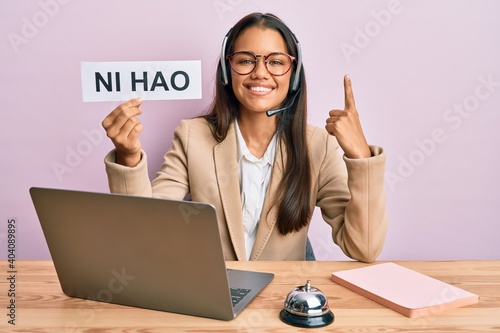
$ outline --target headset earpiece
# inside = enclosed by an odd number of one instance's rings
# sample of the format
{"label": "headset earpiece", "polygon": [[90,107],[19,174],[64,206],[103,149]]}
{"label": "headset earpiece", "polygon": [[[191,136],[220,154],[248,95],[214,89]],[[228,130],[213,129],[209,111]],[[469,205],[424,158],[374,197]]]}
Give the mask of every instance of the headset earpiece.
{"label": "headset earpiece", "polygon": [[292,36],[294,40],[297,52],[297,60],[296,69],[292,74],[291,78],[290,83],[289,93],[294,93],[299,89],[301,72],[302,68],[302,58],[301,47],[299,42],[295,35],[292,32]]}
{"label": "headset earpiece", "polygon": [[226,86],[229,84],[229,76],[227,67],[226,62],[226,46],[228,38],[228,37],[232,31],[232,29],[230,29],[228,33],[225,36],[222,44],[221,57],[220,61],[221,69],[221,80],[223,85]]}

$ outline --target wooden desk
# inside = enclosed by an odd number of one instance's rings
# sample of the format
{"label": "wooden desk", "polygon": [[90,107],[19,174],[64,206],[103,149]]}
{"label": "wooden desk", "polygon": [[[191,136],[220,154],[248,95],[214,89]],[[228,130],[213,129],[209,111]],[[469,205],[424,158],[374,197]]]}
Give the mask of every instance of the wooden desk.
{"label": "wooden desk", "polygon": [[[51,261],[16,261],[16,326],[9,325],[7,313],[9,281],[4,277],[0,281],[1,311],[0,332],[160,332],[290,332],[297,331],[322,332],[326,331],[341,332],[500,332],[500,261],[397,262],[402,265],[480,295],[480,303],[421,318],[410,319],[340,286],[330,281],[331,271],[355,268],[367,265],[359,262],[228,262],[229,268],[275,272],[276,277],[257,299],[235,319],[229,322],[128,307],[71,298],[62,293]],[[315,329],[299,329],[285,324],[279,320],[278,315],[287,294],[293,287],[304,284],[308,278],[312,281],[312,285],[322,290],[328,298],[330,307],[335,315],[335,322],[326,327]],[[7,270],[3,264],[5,276]]]}

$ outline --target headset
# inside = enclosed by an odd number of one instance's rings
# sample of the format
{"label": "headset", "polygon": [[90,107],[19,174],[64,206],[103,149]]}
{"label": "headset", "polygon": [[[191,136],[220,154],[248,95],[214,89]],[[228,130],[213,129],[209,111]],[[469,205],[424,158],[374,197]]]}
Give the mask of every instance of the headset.
{"label": "headset", "polygon": [[[295,35],[291,33],[296,47],[297,53],[297,65],[295,70],[292,74],[290,81],[291,82],[288,94],[296,93],[299,89],[300,83],[300,76],[302,68],[302,58],[301,47],[299,42]],[[222,47],[220,62],[221,68],[221,80],[223,85],[226,86],[229,84],[229,78],[227,65],[226,60],[226,48],[228,37],[231,33],[233,29],[231,29],[225,36],[223,40]],[[291,106],[290,104],[287,108]]]}

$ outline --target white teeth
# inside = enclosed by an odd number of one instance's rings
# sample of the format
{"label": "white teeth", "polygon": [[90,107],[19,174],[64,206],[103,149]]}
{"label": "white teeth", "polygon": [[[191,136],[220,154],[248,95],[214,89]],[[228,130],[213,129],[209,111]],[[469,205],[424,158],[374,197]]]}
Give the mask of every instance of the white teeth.
{"label": "white teeth", "polygon": [[268,88],[260,86],[252,86],[254,87],[250,87],[250,90],[258,92],[267,92],[273,90],[270,88]]}

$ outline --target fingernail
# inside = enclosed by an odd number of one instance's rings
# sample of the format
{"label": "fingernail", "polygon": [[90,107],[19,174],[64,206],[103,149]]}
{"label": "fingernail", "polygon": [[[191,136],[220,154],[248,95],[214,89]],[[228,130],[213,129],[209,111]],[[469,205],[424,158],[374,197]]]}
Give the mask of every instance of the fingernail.
{"label": "fingernail", "polygon": [[350,80],[350,78],[348,74],[345,75],[346,80]]}
{"label": "fingernail", "polygon": [[136,101],[139,105],[140,104],[143,102],[143,98],[139,97],[137,99],[136,97]]}

